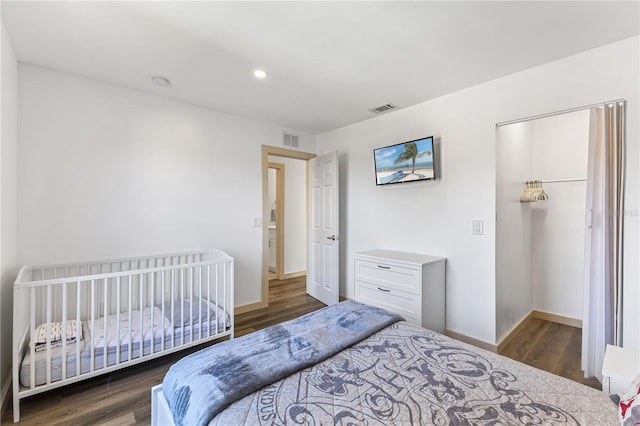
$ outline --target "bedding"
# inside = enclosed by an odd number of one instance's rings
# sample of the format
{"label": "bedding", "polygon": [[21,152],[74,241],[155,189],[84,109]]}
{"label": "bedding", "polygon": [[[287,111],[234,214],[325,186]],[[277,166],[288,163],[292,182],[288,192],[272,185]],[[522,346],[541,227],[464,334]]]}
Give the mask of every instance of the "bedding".
{"label": "bedding", "polygon": [[[171,326],[171,323],[163,316],[161,310],[156,306],[148,307],[142,309],[142,322],[141,322],[140,310],[131,311],[131,321],[129,321],[129,313],[112,314],[107,317],[106,326],[105,330],[105,324],[104,317],[96,319],[94,331],[91,334],[91,338],[87,339],[89,344],[85,345],[85,350],[89,351],[91,346],[90,342],[93,342],[93,347],[98,350],[104,349],[105,343],[107,347],[116,347],[119,341],[120,345],[132,342],[149,341],[156,338],[162,337]],[[119,339],[118,336],[118,324],[119,326]]]}
{"label": "bedding", "polygon": [[228,313],[215,304],[205,299],[195,298],[193,300],[189,299],[185,299],[182,303],[178,301],[164,303],[164,310],[167,321],[173,321],[175,328],[191,325],[207,320],[212,323],[216,322],[229,324],[230,320]]}
{"label": "bedding", "polygon": [[[490,352],[463,343],[400,320],[374,332],[352,345],[313,365],[302,366],[296,371],[259,388],[246,396],[235,394],[237,399],[221,411],[194,421],[189,411],[197,408],[199,401],[207,398],[208,389],[195,386],[177,387],[166,378],[162,387],[176,424],[250,425],[319,424],[396,425],[421,424],[463,425],[525,424],[618,425],[617,408],[604,393]],[[206,364],[186,382],[191,384],[210,375],[211,365]],[[250,365],[249,360],[232,358],[226,365],[242,364],[241,370],[251,371],[260,365]],[[355,302],[344,302],[337,305],[346,311],[363,308]],[[228,351],[230,347],[218,345],[207,349],[207,357],[216,356],[216,349]],[[178,364],[196,367],[194,362],[181,360]],[[333,311],[340,318],[339,311]]]}
{"label": "bedding", "polygon": [[334,305],[287,322],[208,348],[190,355],[171,367],[163,382],[163,388],[178,424],[205,424],[217,413],[236,400],[297,371],[317,363],[363,339],[368,335],[402,318],[385,310],[349,301],[346,305]]}
{"label": "bedding", "polygon": [[[230,326],[229,315],[214,304],[202,299],[203,310],[202,322],[198,316],[197,306],[194,302],[193,317],[185,326],[180,326],[179,308],[174,314],[177,324],[172,326],[170,321],[171,307],[166,308],[164,317],[159,306],[143,308],[141,324],[139,310],[132,311],[130,324],[128,312],[108,315],[106,329],[104,317],[96,318],[94,324],[95,332],[91,331],[91,321],[81,321],[82,329],[80,339],[76,341],[67,340],[66,351],[66,363],[67,377],[75,377],[77,369],[77,347],[79,346],[81,374],[91,371],[91,355],[93,347],[95,368],[104,368],[105,360],[104,352],[105,340],[107,348],[106,365],[111,366],[117,363],[118,342],[119,342],[120,362],[129,360],[129,344],[131,344],[131,359],[139,358],[141,353],[146,356],[151,353],[152,341],[154,352],[160,352],[163,348],[170,348],[176,345],[181,345],[184,336],[184,343],[190,343],[192,339],[197,340],[203,335],[224,332],[223,318],[227,319],[226,326]],[[35,350],[35,366],[34,371],[35,385],[47,384],[47,369],[48,355],[45,344],[36,341]],[[62,377],[62,340],[51,343],[51,382],[59,381]],[[27,351],[20,367],[20,383],[28,388],[31,378],[31,353]],[[186,303],[185,312],[189,312],[190,303]],[[46,323],[41,326],[46,331]],[[118,338],[118,322],[120,334]],[[176,302],[174,308],[180,305]],[[203,309],[206,303],[207,309]],[[207,317],[210,321],[206,322]]]}
{"label": "bedding", "polygon": [[632,426],[640,424],[640,375],[638,375],[629,386],[628,391],[620,395],[618,407],[619,407],[619,413],[621,425],[626,426]]}

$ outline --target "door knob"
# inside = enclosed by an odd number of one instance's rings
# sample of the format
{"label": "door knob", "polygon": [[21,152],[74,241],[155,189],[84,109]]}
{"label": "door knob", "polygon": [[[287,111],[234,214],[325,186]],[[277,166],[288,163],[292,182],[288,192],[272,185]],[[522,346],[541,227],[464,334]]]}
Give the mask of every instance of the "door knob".
{"label": "door knob", "polygon": [[338,237],[334,235],[326,237],[326,238],[330,240],[335,241],[339,238]]}

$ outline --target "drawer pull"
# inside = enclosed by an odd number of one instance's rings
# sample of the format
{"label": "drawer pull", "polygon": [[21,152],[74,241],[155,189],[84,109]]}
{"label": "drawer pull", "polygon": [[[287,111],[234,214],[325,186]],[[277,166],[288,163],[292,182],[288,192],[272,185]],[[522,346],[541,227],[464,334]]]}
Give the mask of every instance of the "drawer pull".
{"label": "drawer pull", "polygon": [[389,266],[378,265],[377,264],[378,268],[385,269],[391,269],[391,267]]}
{"label": "drawer pull", "polygon": [[388,289],[385,289],[378,287],[377,286],[378,290],[385,292],[389,292],[392,290]]}

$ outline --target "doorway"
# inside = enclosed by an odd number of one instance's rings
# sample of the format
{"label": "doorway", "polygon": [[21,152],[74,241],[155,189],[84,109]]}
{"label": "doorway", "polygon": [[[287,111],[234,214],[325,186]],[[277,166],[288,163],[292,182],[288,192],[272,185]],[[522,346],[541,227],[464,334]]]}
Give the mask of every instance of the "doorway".
{"label": "doorway", "polygon": [[281,280],[298,277],[306,275],[307,265],[307,164],[306,160],[269,155],[269,180],[268,189],[269,193],[267,223],[269,257],[269,278]]}
{"label": "doorway", "polygon": [[[305,162],[306,177],[305,178],[305,184],[308,188],[309,172],[309,160],[316,157],[316,154],[271,146],[262,145],[262,197],[263,237],[261,291],[261,300],[258,302],[238,307],[235,310],[236,314],[240,314],[258,309],[269,307],[269,248],[268,243],[269,239],[268,230],[268,226],[271,213],[271,205],[269,202],[268,182],[269,178],[269,157],[272,156],[301,160]],[[308,228],[309,218],[308,212],[309,208],[309,197],[307,196],[306,207],[305,211],[307,228]],[[307,238],[306,231],[305,238]]]}

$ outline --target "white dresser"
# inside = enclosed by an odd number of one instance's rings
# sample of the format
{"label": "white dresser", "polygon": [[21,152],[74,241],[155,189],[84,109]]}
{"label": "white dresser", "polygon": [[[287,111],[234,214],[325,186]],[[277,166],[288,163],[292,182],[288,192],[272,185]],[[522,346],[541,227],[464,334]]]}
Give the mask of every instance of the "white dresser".
{"label": "white dresser", "polygon": [[354,270],[355,300],[364,303],[377,306],[401,315],[408,321],[440,333],[445,331],[445,266],[446,258],[419,254],[386,250],[372,250],[353,254]]}

